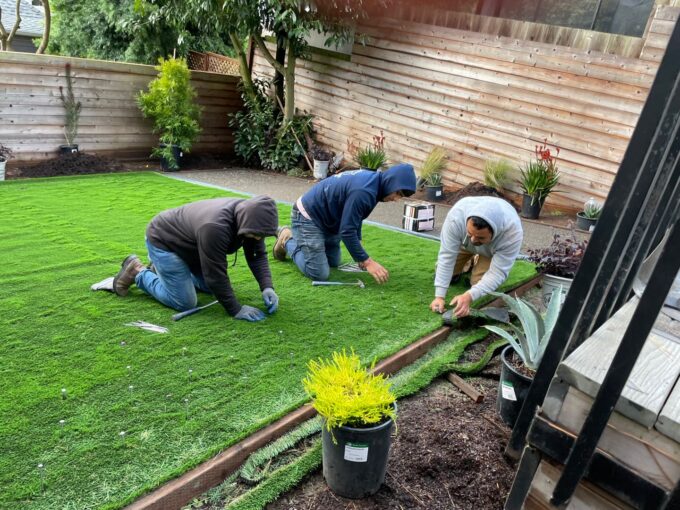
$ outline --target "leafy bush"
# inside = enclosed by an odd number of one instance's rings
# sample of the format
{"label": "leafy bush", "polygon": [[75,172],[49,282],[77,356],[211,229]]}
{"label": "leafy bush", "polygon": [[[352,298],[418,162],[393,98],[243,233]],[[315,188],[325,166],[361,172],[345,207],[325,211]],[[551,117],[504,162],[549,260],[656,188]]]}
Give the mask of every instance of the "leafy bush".
{"label": "leafy bush", "polygon": [[178,165],[173,156],[171,145],[178,145],[182,151],[188,152],[200,132],[199,120],[200,116],[200,107],[194,103],[196,93],[190,82],[190,72],[184,59],[166,59],[161,58],[156,68],[159,72],[159,76],[149,83],[147,92],[140,92],[137,99],[144,117],[151,118],[154,122],[153,133],[160,133],[160,142],[167,146],[154,149],[153,154],[166,159],[172,169],[176,169]]}
{"label": "leafy bush", "polygon": [[379,134],[374,136],[372,144],[360,149],[359,147],[348,139],[347,144],[347,152],[355,159],[357,164],[362,168],[377,171],[386,163],[387,159],[384,146],[385,138],[382,129]]}
{"label": "leafy bush", "polygon": [[334,156],[333,151],[328,150],[315,144],[313,144],[308,152],[313,160],[322,161],[330,161]]}
{"label": "leafy bush", "polygon": [[487,325],[483,327],[507,340],[528,368],[535,371],[538,367],[541,361],[559,314],[561,302],[560,296],[561,292],[561,287],[554,289],[545,316],[542,316],[532,304],[519,298],[514,298],[506,294],[493,292],[489,294],[504,300],[510,310],[519,320],[522,327],[520,328],[511,323],[506,326],[513,332],[514,336],[505,329],[497,326]]}
{"label": "leafy bush", "polygon": [[312,399],[312,405],[323,418],[328,430],[342,426],[363,427],[379,424],[389,418],[395,419],[394,404],[396,400],[389,383],[382,374],[375,375],[362,368],[359,357],[353,352],[348,356],[344,350],[340,352],[334,352],[331,360],[309,361],[308,366],[309,372],[303,383],[306,392]]}
{"label": "leafy bush", "polygon": [[557,167],[557,157],[559,154],[559,148],[556,148],[556,156],[552,154],[546,143],[540,146],[536,145],[535,152],[536,156],[535,160],[528,163],[521,171],[522,177],[520,181],[520,185],[524,193],[532,197],[531,205],[537,202],[542,205],[545,200],[559,181],[559,173]]}
{"label": "leafy bush", "polygon": [[595,199],[590,198],[584,205],[583,216],[588,219],[595,220],[599,218],[601,214],[603,206],[599,203],[594,200]]}
{"label": "leafy bush", "polygon": [[306,151],[306,135],[310,135],[312,128],[311,123],[312,117],[308,115],[297,116],[291,121],[284,124],[282,116],[278,112],[273,102],[267,97],[266,92],[269,86],[269,82],[264,80],[254,80],[255,97],[250,97],[246,94],[242,94],[244,102],[244,110],[231,115],[229,125],[235,129],[235,152],[248,165],[257,166],[276,171],[287,172],[296,167]]}
{"label": "leafy bush", "polygon": [[73,92],[73,78],[71,72],[71,63],[65,64],[66,87],[66,95],[62,86],[59,87],[60,99],[65,110],[65,121],[64,132],[67,145],[73,145],[77,136],[79,119],[82,106],[81,102],[77,101]]}
{"label": "leafy bush", "polygon": [[512,169],[512,164],[505,160],[489,160],[485,162],[484,171],[484,185],[491,187],[500,192],[505,188],[508,182],[508,178],[509,174]]}
{"label": "leafy bush", "polygon": [[529,260],[533,262],[537,265],[537,269],[540,273],[569,278],[573,278],[580,264],[587,247],[588,241],[584,240],[579,242],[570,237],[563,239],[559,234],[555,234],[552,243],[546,248],[528,250]]}

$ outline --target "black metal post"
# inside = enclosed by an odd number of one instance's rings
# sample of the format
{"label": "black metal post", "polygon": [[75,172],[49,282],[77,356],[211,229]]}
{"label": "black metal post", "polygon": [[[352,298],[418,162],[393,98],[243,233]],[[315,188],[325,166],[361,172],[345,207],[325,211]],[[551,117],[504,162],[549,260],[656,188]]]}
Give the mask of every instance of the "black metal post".
{"label": "black metal post", "polygon": [[[598,442],[649,334],[673,282],[669,275],[675,276],[680,268],[680,259],[677,255],[677,248],[680,244],[680,224],[676,223],[671,228],[670,235],[663,249],[645,290],[637,306],[588,415],[565,464],[562,474],[556,485],[551,501],[553,505],[560,506],[568,503],[573,493],[589,465]],[[673,200],[679,200],[676,195]]]}
{"label": "black metal post", "polygon": [[647,154],[654,151],[653,143],[656,137],[659,121],[663,116],[680,71],[680,24],[676,24],[660,66],[599,220],[554,329],[544,356],[516,422],[506,453],[516,458],[522,448],[536,409],[543,401],[552,378],[565,352],[579,344],[586,338],[585,333],[591,330],[600,309],[600,303],[608,288],[619,257],[627,243],[627,238],[637,218],[657,169],[646,167]]}

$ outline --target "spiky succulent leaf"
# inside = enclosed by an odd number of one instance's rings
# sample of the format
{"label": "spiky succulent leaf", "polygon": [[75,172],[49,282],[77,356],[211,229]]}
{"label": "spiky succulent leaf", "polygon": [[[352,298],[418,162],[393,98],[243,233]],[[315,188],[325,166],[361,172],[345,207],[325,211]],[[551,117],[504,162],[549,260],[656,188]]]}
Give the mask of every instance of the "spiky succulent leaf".
{"label": "spiky succulent leaf", "polygon": [[525,364],[528,364],[528,361],[525,357],[524,350],[516,338],[504,329],[497,326],[485,325],[484,328],[494,333],[508,341],[515,351],[520,357]]}

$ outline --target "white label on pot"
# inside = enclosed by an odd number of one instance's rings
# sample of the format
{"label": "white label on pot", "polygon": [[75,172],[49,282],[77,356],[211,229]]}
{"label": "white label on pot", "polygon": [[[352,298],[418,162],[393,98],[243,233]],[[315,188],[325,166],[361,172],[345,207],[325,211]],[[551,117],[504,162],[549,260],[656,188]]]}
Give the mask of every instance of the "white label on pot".
{"label": "white label on pot", "polygon": [[352,462],[367,462],[368,456],[368,445],[363,443],[347,443],[345,446],[344,456],[344,460]]}
{"label": "white label on pot", "polygon": [[435,196],[438,197],[442,196],[442,192],[441,190],[437,190],[435,193]]}
{"label": "white label on pot", "polygon": [[513,387],[512,383],[506,381],[502,381],[502,397],[507,400],[517,401],[516,395]]}

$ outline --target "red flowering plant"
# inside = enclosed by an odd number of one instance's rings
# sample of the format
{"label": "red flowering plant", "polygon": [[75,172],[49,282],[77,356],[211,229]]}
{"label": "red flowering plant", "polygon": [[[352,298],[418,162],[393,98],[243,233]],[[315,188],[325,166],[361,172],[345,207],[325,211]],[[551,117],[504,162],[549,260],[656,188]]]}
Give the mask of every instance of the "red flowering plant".
{"label": "red flowering plant", "polygon": [[520,181],[520,185],[524,193],[532,198],[531,203],[533,205],[537,202],[542,205],[545,200],[559,181],[559,173],[557,167],[557,162],[560,149],[555,146],[553,154],[545,139],[543,144],[535,146],[535,152],[536,156],[534,160],[529,162],[524,168],[520,169],[522,177]]}

